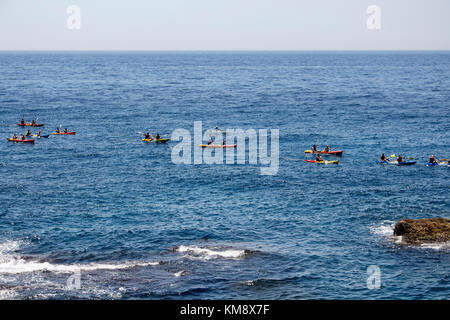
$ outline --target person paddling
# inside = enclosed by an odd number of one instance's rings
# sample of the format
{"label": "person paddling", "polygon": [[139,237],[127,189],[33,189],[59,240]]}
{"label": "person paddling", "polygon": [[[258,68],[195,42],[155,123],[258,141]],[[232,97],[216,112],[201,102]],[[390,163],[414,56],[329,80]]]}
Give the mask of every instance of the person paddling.
{"label": "person paddling", "polygon": [[31,124],[33,127],[36,123],[34,119],[33,119],[31,123]]}
{"label": "person paddling", "polygon": [[429,159],[429,163],[435,164],[433,163],[439,163],[439,160],[434,157],[436,156],[432,155],[431,155]]}
{"label": "person paddling", "polygon": [[61,133],[61,131],[59,127],[56,129],[56,133]]}
{"label": "person paddling", "polygon": [[329,152],[330,151],[330,147],[327,145],[324,150],[325,152]]}
{"label": "person paddling", "polygon": [[318,154],[316,154],[316,162],[320,162],[324,161],[322,157]]}
{"label": "person paddling", "polygon": [[316,153],[317,151],[317,146],[315,143],[312,147],[312,153]]}
{"label": "person paddling", "polygon": [[144,139],[151,139],[151,136],[149,132],[148,132],[144,134]]}
{"label": "person paddling", "polygon": [[21,140],[26,140],[26,138],[22,133],[21,138]]}
{"label": "person paddling", "polygon": [[397,162],[400,163],[404,162],[404,161],[401,155],[399,153],[398,159],[397,157]]}
{"label": "person paddling", "polygon": [[68,133],[68,129],[66,127],[64,130],[64,133]]}
{"label": "person paddling", "polygon": [[29,128],[26,133],[26,136],[31,136],[32,134]]}
{"label": "person paddling", "polygon": [[388,157],[385,156],[384,151],[380,157],[380,161],[388,161],[389,160]]}
{"label": "person paddling", "polygon": [[158,140],[162,138],[161,137],[159,133],[158,132],[155,138]]}
{"label": "person paddling", "polygon": [[25,120],[22,116],[21,123],[23,125],[25,125]]}
{"label": "person paddling", "polygon": [[15,132],[12,138],[13,140],[17,140],[17,136]]}

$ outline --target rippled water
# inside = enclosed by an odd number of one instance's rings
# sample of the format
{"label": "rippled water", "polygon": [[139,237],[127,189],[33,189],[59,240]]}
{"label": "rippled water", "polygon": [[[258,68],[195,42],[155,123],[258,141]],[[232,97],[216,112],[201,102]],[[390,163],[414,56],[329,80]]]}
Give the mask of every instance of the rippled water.
{"label": "rippled water", "polygon": [[[449,168],[423,166],[431,152],[442,158],[450,158],[450,52],[306,53],[203,53],[199,52],[121,53],[12,53],[0,53],[0,137],[25,132],[14,125],[23,116],[45,122],[44,135],[61,125],[77,132],[76,136],[52,136],[29,145],[0,142],[0,298],[229,299],[450,299],[449,245],[406,246],[392,236],[393,225],[401,218],[449,217]],[[193,131],[193,121],[202,120],[204,129],[213,127],[250,129],[271,128],[280,129],[280,168],[277,176],[261,176],[259,165],[174,165],[171,160],[172,141],[167,146],[141,143],[139,131],[168,134],[178,127]],[[315,143],[345,150],[339,165],[320,166],[302,161],[310,158],[303,151]],[[377,165],[375,161],[383,150],[387,154],[400,153],[418,160],[415,166],[402,167]],[[381,289],[367,289],[367,266],[376,265],[381,269]],[[80,272],[80,288],[67,287],[67,280]]]}

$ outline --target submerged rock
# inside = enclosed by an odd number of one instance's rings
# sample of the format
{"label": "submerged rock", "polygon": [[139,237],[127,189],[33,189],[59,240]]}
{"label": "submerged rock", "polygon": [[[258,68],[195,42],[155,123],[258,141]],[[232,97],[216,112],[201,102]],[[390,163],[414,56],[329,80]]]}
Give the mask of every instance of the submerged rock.
{"label": "submerged rock", "polygon": [[443,242],[447,242],[450,241],[450,219],[440,218],[431,218],[427,219],[403,219],[398,222],[395,227],[394,232],[394,236],[402,236],[403,240],[409,243]]}

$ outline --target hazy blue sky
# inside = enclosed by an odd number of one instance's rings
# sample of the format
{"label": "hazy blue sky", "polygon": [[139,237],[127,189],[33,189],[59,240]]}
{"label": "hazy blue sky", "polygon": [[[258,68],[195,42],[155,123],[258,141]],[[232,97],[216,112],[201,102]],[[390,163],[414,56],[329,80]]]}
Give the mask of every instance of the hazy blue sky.
{"label": "hazy blue sky", "polygon": [[[423,49],[430,50],[441,49],[450,50],[450,0],[229,0],[130,0],[124,1],[104,0],[0,0],[0,50],[355,50],[411,50]],[[381,30],[369,30],[365,24],[368,17],[366,10],[369,5],[378,5],[381,9]],[[65,11],[69,5],[78,5],[81,10],[81,30],[69,30],[66,25],[69,14]]]}

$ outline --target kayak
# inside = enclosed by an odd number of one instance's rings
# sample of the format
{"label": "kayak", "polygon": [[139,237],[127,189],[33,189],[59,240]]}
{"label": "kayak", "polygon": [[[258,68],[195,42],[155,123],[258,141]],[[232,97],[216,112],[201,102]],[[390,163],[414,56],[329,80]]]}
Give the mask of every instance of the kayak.
{"label": "kayak", "polygon": [[308,160],[303,160],[306,162],[321,164],[339,164],[339,160],[328,161],[324,161]]}
{"label": "kayak", "polygon": [[400,166],[408,165],[412,165],[416,164],[416,161],[408,161],[400,162],[394,161],[396,162],[392,163]]}
{"label": "kayak", "polygon": [[33,136],[31,137],[42,138],[49,138],[49,135],[40,135],[40,136],[36,134],[30,136]]}
{"label": "kayak", "polygon": [[41,127],[45,125],[43,124],[35,124],[29,123],[21,124],[23,123],[19,123],[16,125],[24,127],[26,126],[37,127]]}
{"label": "kayak", "polygon": [[377,160],[376,163],[381,164],[391,164],[401,166],[408,165],[412,165],[416,164],[416,161],[408,161],[400,162],[400,163],[397,161],[383,161]]}
{"label": "kayak", "polygon": [[215,145],[211,144],[209,145],[201,144],[200,147],[205,148],[236,148],[237,146],[236,144],[232,145]]}
{"label": "kayak", "polygon": [[58,133],[56,132],[51,133],[54,135],[74,135],[77,133],[75,132],[62,132]]}
{"label": "kayak", "polygon": [[6,140],[13,142],[17,142],[30,143],[34,143],[35,140],[33,139],[24,139],[26,140],[19,139],[15,139],[9,138]]}
{"label": "kayak", "polygon": [[425,163],[426,166],[438,166],[447,165],[449,164],[445,161],[446,162],[442,161],[438,163],[436,162],[433,163],[429,162]]}
{"label": "kayak", "polygon": [[328,152],[321,150],[323,151],[318,151],[314,152],[311,150],[306,150],[303,152],[308,153],[317,153],[325,155],[329,155],[342,156],[343,152],[343,150],[336,150],[328,151]]}
{"label": "kayak", "polygon": [[146,138],[142,139],[142,141],[147,142],[165,143],[166,143],[171,139],[166,138],[156,139],[149,138],[151,139],[144,139]]}

